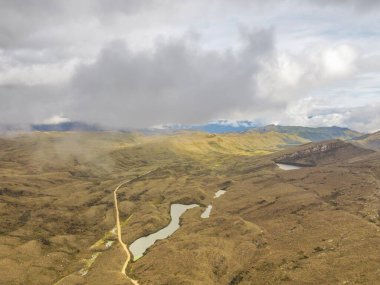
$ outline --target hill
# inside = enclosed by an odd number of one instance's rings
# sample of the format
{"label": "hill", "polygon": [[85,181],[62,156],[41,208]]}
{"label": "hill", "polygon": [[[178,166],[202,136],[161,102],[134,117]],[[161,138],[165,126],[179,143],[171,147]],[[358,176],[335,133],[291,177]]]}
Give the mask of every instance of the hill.
{"label": "hill", "polygon": [[235,121],[227,120],[218,120],[204,124],[192,125],[186,125],[170,124],[161,126],[161,129],[166,130],[184,130],[201,131],[214,134],[233,133],[241,133],[257,127],[259,125],[255,122],[246,120],[240,120]]}
{"label": "hill", "polygon": [[31,125],[31,130],[34,131],[56,132],[78,131],[93,132],[99,131],[103,131],[104,129],[99,126],[95,125],[93,125],[81,122],[74,122],[68,121],[70,122],[64,122],[53,124],[35,124]]}
{"label": "hill", "polygon": [[[336,127],[318,127],[318,128],[294,126],[287,126],[271,125],[260,127],[255,122],[249,121],[238,121],[218,120],[207,124],[193,125],[164,125],[157,128],[150,128],[134,130],[147,135],[167,135],[186,132],[194,133],[201,132],[212,134],[223,134],[244,133],[248,132],[253,133],[278,133],[292,135],[296,136],[301,139],[315,142],[335,139],[350,140],[363,137],[363,134],[346,128]],[[85,132],[96,132],[108,130],[113,131],[97,125],[93,125],[81,122],[68,121],[52,124],[39,124],[31,125],[31,131],[60,132],[74,131]],[[129,129],[121,129],[119,130],[112,130],[115,131],[132,131]]]}
{"label": "hill", "polygon": [[[120,182],[134,178],[143,173],[152,172],[119,189],[118,196],[123,241],[129,245],[138,238],[154,233],[170,223],[169,206],[174,203],[199,204],[181,217],[181,227],[169,238],[156,242],[143,257],[129,264],[127,273],[144,285],[167,284],[211,285],[286,284],[376,284],[378,280],[376,269],[380,263],[380,219],[378,213],[380,181],[380,153],[339,141],[298,144],[308,141],[298,136],[275,132],[234,134],[211,134],[185,131],[165,135],[118,132],[35,132],[0,138],[0,273],[0,284],[61,285],[70,284],[87,285],[108,284],[113,285],[130,284],[120,270],[125,261],[125,254],[115,236],[115,214],[113,190]],[[280,159],[295,163],[301,163],[316,166],[290,171],[280,170],[272,160]],[[209,219],[202,219],[201,214],[211,203],[213,207]],[[227,192],[217,200],[213,197],[220,188]]]}
{"label": "hill", "polygon": [[373,151],[362,148],[349,143],[338,140],[332,141],[327,141],[315,143],[309,143],[292,149],[288,151],[279,152],[277,157],[275,161],[281,163],[305,166],[312,166],[328,164],[342,162],[358,156],[361,156],[373,153]]}
{"label": "hill", "polygon": [[368,149],[380,150],[380,131],[372,134],[368,134],[357,138],[353,140],[353,143],[357,144],[363,147],[370,148]]}
{"label": "hill", "polygon": [[336,127],[321,127],[313,128],[309,127],[293,126],[286,126],[268,125],[268,126],[256,128],[252,131],[264,133],[267,132],[277,132],[282,133],[293,134],[308,140],[315,142],[329,140],[337,139],[346,140],[352,139],[363,135],[364,134],[346,128]]}
{"label": "hill", "polygon": [[270,132],[264,134],[254,133],[247,133],[237,134],[233,133],[223,134],[207,134],[200,132],[183,132],[165,137],[165,140],[169,143],[176,149],[194,154],[203,155],[212,153],[216,154],[231,155],[259,155],[268,154],[285,148],[290,146],[302,144],[308,141],[295,135]]}

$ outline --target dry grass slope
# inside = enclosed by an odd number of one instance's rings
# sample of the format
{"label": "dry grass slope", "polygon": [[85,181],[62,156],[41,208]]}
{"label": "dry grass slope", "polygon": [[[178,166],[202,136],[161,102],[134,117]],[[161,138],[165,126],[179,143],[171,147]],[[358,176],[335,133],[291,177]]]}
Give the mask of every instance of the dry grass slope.
{"label": "dry grass slope", "polygon": [[[154,172],[120,189],[118,193],[123,240],[127,245],[140,236],[149,234],[168,224],[170,203],[198,203],[201,207],[190,210],[183,216],[181,229],[168,239],[156,243],[145,256],[127,267],[128,275],[137,278],[140,284],[224,284],[228,285],[263,284],[377,284],[379,278],[380,222],[378,210],[380,203],[380,152],[368,152],[350,145],[328,155],[340,159],[328,159],[322,156],[312,157],[317,166],[288,172],[278,170],[273,161],[305,147],[289,148],[293,144],[307,142],[297,136],[275,133],[257,133],[212,135],[201,133],[185,133],[146,136],[138,133],[34,133],[0,139],[0,280],[0,284],[129,284],[119,270],[125,259],[124,253],[118,244],[113,230],[115,225],[112,191],[119,182],[157,168]],[[201,219],[200,214],[212,200],[214,206],[209,219]],[[213,202],[214,193],[221,188],[228,190],[225,195]]]}

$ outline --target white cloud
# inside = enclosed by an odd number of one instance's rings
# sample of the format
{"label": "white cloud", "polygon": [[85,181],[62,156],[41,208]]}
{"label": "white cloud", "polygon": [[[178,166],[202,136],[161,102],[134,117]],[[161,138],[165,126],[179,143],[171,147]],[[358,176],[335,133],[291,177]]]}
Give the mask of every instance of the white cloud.
{"label": "white cloud", "polygon": [[55,115],[43,121],[43,124],[57,124],[69,122],[71,121],[70,119],[62,115]]}
{"label": "white cloud", "polygon": [[36,85],[51,85],[67,83],[70,79],[74,72],[74,70],[77,64],[77,60],[73,59],[72,60],[54,63],[44,64],[28,64],[17,62],[8,61],[3,59],[3,64],[0,70],[0,85],[27,85],[31,86]]}
{"label": "white cloud", "polygon": [[[331,79],[337,78],[344,77],[352,74],[355,70],[355,63],[357,59],[357,53],[354,48],[348,45],[341,45],[336,47],[328,49],[322,52],[321,56],[324,76],[327,78],[333,78]],[[321,61],[318,58],[317,62]]]}
{"label": "white cloud", "polygon": [[354,48],[348,45],[341,45],[339,46],[332,46],[317,47],[314,49],[305,50],[295,55],[284,52],[277,53],[271,60],[267,61],[263,65],[263,71],[258,74],[258,92],[262,98],[271,98],[276,102],[284,101],[291,104],[303,97],[311,95],[319,89],[328,87],[340,80],[351,78],[354,74],[356,70],[356,61],[358,56]]}

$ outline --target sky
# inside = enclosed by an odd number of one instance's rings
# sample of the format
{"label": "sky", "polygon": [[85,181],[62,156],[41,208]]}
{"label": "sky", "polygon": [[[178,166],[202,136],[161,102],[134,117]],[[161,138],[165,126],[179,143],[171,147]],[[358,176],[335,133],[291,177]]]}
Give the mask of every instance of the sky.
{"label": "sky", "polygon": [[239,120],[250,120],[265,124],[317,126],[342,126],[365,132],[380,130],[380,1],[376,0],[208,0],[68,0],[62,1],[40,0],[0,0],[0,125],[27,128],[30,124],[63,122],[69,120],[97,124],[111,128],[141,128],[171,124],[200,124],[218,119]]}

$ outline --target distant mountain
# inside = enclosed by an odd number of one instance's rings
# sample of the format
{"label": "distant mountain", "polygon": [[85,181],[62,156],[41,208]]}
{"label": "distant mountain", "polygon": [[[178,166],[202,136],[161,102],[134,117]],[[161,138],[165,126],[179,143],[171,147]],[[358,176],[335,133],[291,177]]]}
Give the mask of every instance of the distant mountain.
{"label": "distant mountain", "polygon": [[203,131],[209,133],[238,133],[250,131],[262,133],[275,132],[289,134],[293,134],[310,141],[316,142],[320,141],[337,139],[348,140],[363,136],[363,134],[349,129],[334,126],[332,127],[319,127],[315,128],[311,127],[293,126],[283,126],[275,125],[259,126],[256,122],[248,121],[240,121],[218,120],[210,123],[199,125],[165,125],[160,127],[160,130],[172,131],[179,130],[186,130]]}
{"label": "distant mountain", "polygon": [[164,125],[159,129],[170,130],[186,130],[201,131],[209,133],[234,133],[245,132],[249,130],[258,126],[258,124],[252,121],[244,120],[239,121],[223,120],[219,120],[211,122],[205,124],[195,125],[180,125],[176,124],[170,125]]}
{"label": "distant mountain", "polygon": [[345,161],[352,158],[363,155],[374,153],[374,151],[356,146],[356,145],[339,140],[330,140],[332,141],[314,142],[310,143],[299,146],[276,154],[277,156],[274,162],[281,163],[303,166],[308,166],[325,165],[338,162]]}
{"label": "distant mountain", "polygon": [[300,137],[307,139],[311,141],[316,142],[335,139],[348,140],[362,136],[364,134],[346,128],[336,127],[337,126],[329,127],[317,127],[317,128],[297,126],[288,126],[268,125],[268,126],[256,128],[252,131],[265,133],[266,132],[276,132],[290,134],[294,134]]}
{"label": "distant mountain", "polygon": [[353,142],[354,143],[360,145],[360,146],[376,150],[380,150],[380,131],[370,134],[367,134],[360,137],[354,139]]}
{"label": "distant mountain", "polygon": [[54,124],[35,124],[31,126],[32,131],[43,131],[47,132],[52,131],[62,132],[73,131],[79,131],[90,132],[99,131],[103,131],[105,130],[96,125],[89,124],[80,122],[74,122],[68,121],[70,122],[65,122]]}
{"label": "distant mountain", "polygon": [[[162,133],[162,134],[185,130],[190,131],[200,131],[213,134],[254,132],[261,133],[275,132],[284,134],[295,135],[301,138],[314,142],[337,139],[346,140],[354,139],[359,137],[363,137],[363,134],[346,128],[336,127],[320,127],[316,128],[297,126],[288,126],[270,125],[262,127],[255,122],[246,120],[239,121],[223,120],[218,120],[209,123],[197,125],[185,125],[175,124],[163,125],[159,127],[139,130],[145,133]],[[97,125],[74,121],[67,121],[63,122],[48,124],[35,124],[30,127],[34,131],[57,131],[61,132],[72,131],[82,131],[86,132],[103,131],[108,130]],[[117,129],[118,131],[127,130],[129,129]]]}
{"label": "distant mountain", "polygon": [[[169,133],[175,131],[187,130],[196,131],[201,131],[209,133],[235,133],[244,132],[253,128],[257,127],[257,124],[251,121],[240,121],[218,120],[210,123],[199,125],[189,125],[173,124],[163,125],[159,127],[150,128],[140,130],[144,133]],[[105,129],[97,125],[94,125],[81,122],[77,122],[67,121],[69,122],[64,122],[48,124],[35,124],[30,127],[34,131],[63,131],[61,132],[70,131],[104,131]],[[130,130],[128,129],[122,129],[125,130]]]}

